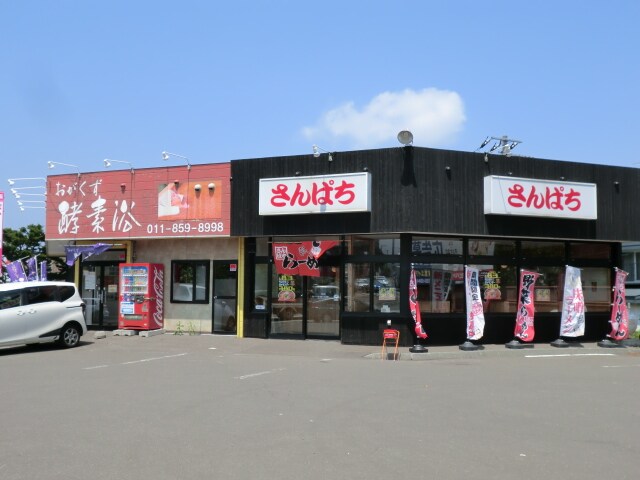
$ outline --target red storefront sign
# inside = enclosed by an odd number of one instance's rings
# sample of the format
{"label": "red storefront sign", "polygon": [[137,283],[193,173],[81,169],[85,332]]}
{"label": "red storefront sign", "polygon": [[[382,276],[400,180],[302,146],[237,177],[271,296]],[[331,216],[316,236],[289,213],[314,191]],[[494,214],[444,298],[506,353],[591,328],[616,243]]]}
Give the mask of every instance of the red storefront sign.
{"label": "red storefront sign", "polygon": [[370,211],[371,207],[371,177],[369,173],[363,172],[345,174],[318,176],[278,178],[261,179],[259,185],[259,215],[283,215],[317,213],[328,213]]}
{"label": "red storefront sign", "polygon": [[222,164],[192,165],[191,170],[183,166],[178,167],[115,171],[49,176],[47,181],[46,239],[78,240],[84,239],[125,238],[200,237],[230,236],[230,163]]}
{"label": "red storefront sign", "polygon": [[597,220],[597,188],[595,184],[494,176],[486,176],[484,180],[484,214],[535,216]]}

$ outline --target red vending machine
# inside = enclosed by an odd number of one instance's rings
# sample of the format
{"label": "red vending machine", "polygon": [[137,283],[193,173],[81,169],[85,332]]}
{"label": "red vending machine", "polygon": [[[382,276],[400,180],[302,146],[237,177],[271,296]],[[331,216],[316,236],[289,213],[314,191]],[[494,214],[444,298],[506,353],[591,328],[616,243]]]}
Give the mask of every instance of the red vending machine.
{"label": "red vending machine", "polygon": [[119,329],[154,330],[163,328],[164,270],[162,264],[144,263],[122,263],[120,267],[119,311],[118,324]]}

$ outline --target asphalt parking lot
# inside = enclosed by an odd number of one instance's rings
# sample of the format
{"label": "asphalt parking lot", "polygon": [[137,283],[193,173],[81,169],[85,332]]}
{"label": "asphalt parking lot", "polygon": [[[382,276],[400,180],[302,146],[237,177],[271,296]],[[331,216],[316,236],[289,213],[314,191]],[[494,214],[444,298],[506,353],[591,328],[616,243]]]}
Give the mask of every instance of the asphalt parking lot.
{"label": "asphalt parking lot", "polygon": [[148,338],[112,336],[96,340],[91,331],[77,349],[61,350],[53,347],[0,349],[0,479],[273,479],[361,479],[416,476],[443,479],[637,478],[640,416],[640,348],[604,349],[592,344],[568,350],[543,346],[513,352],[497,344],[479,352],[462,352],[455,347],[433,347],[422,361],[381,361],[378,347],[342,345],[338,342],[242,339],[217,336],[162,335]]}

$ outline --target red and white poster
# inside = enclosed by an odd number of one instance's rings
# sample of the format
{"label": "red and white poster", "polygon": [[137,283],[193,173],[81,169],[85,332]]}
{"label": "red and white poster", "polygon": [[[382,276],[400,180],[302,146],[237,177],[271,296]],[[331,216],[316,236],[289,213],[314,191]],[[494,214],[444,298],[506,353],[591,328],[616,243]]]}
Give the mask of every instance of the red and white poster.
{"label": "red and white poster", "polygon": [[418,338],[422,339],[426,339],[427,335],[421,322],[421,316],[420,309],[418,301],[418,296],[416,274],[415,270],[412,268],[410,273],[409,292],[409,301],[411,314],[415,324],[415,332]]}
{"label": "red and white poster", "polygon": [[440,301],[447,301],[452,281],[452,276],[451,272],[440,269],[433,269],[432,272],[431,284],[432,300],[433,302]]}
{"label": "red and white poster", "polygon": [[472,268],[465,266],[465,283],[466,297],[467,319],[467,340],[478,340],[482,338],[485,324],[479,281],[479,273],[478,269]]}
{"label": "red and white poster", "polygon": [[338,241],[307,241],[305,242],[279,243],[273,243],[273,255],[277,274],[284,275],[320,276],[318,259],[328,250],[334,246],[338,245]]}
{"label": "red and white poster", "polygon": [[534,304],[534,295],[535,283],[540,274],[536,272],[522,270],[520,276],[520,293],[518,303],[516,322],[514,336],[520,340],[525,342],[529,342],[533,341],[535,335],[534,320],[535,305]]}
{"label": "red and white poster", "polygon": [[581,273],[579,268],[566,266],[565,282],[563,300],[562,314],[560,326],[560,336],[569,337],[576,337],[584,335],[585,323],[585,305],[581,279]]}
{"label": "red and white poster", "polygon": [[613,296],[613,302],[610,322],[612,329],[608,336],[614,340],[619,341],[626,339],[629,333],[629,316],[626,304],[626,296],[625,281],[629,273],[616,268],[615,271],[616,275]]}

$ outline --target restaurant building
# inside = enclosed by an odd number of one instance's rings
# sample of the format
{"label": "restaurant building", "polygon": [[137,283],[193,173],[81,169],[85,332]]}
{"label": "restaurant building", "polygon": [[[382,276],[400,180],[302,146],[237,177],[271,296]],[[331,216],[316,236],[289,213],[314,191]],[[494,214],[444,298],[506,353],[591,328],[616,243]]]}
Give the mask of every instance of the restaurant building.
{"label": "restaurant building", "polygon": [[513,339],[520,269],[541,272],[535,287],[535,342],[549,342],[558,338],[566,264],[581,269],[586,313],[585,340],[601,340],[608,332],[614,267],[622,267],[621,242],[640,238],[636,205],[638,169],[405,146],[396,148],[237,160],[222,163],[48,176],[46,239],[51,248],[100,242],[113,245],[107,252],[76,262],[75,277],[89,306],[92,328],[115,326],[119,307],[117,269],[121,262],[147,262],[164,264],[164,321],[165,329],[263,338],[332,339],[351,344],[379,345],[388,321],[400,331],[400,343],[406,347],[416,342],[409,304],[409,275],[415,270],[419,305],[428,345],[462,343],[466,339],[465,266],[478,268],[486,325],[481,343],[503,343]]}
{"label": "restaurant building", "polygon": [[[505,343],[513,339],[520,269],[540,272],[535,291],[535,342],[550,342],[559,338],[565,265],[580,268],[586,307],[585,340],[602,340],[609,330],[614,267],[621,267],[621,242],[640,238],[640,222],[635,221],[638,169],[520,157],[451,151],[409,146],[394,148],[232,161],[232,236],[245,239],[245,296],[244,335],[257,337],[334,338],[352,344],[379,344],[388,320],[401,332],[400,343],[406,346],[415,344],[414,324],[409,309],[409,279],[411,268],[416,271],[419,305],[428,344],[460,344],[467,338],[465,291],[463,276],[465,266],[478,268],[485,321],[483,343]],[[319,276],[278,273],[277,249],[290,245],[289,251],[301,250],[303,262],[310,242],[337,242],[318,259]]]}

